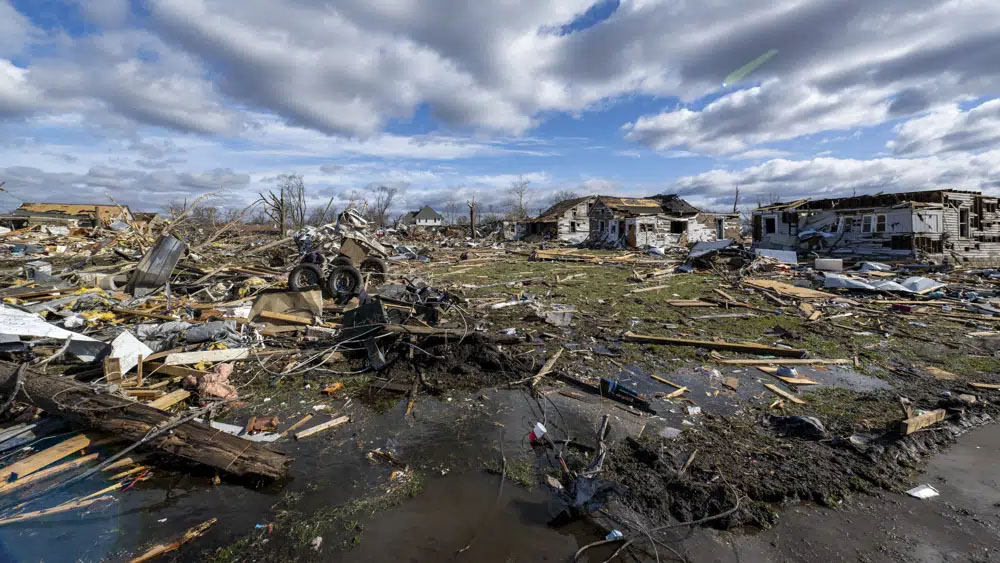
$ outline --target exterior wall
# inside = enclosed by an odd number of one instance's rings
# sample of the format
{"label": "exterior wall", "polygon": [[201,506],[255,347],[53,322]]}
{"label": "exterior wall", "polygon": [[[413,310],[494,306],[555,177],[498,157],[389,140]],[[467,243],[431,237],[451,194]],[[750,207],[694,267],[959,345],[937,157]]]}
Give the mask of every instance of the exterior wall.
{"label": "exterior wall", "polygon": [[[760,232],[755,228],[754,245],[763,248],[791,249],[805,251],[812,250],[832,255],[913,258],[918,255],[987,264],[1000,263],[1000,211],[997,198],[971,193],[945,192],[942,204],[923,205],[915,203],[880,207],[810,211],[754,211],[754,224],[760,223]],[[800,242],[798,234],[811,230],[819,231],[823,236]],[[767,219],[775,219],[775,232],[767,232]]]}
{"label": "exterior wall", "polygon": [[559,240],[576,244],[585,242],[588,238],[590,234],[589,229],[589,218],[586,214],[576,217],[564,217],[559,220],[557,224],[557,232],[556,236]]}
{"label": "exterior wall", "polygon": [[415,221],[417,226],[438,226],[442,225],[442,219],[431,219],[429,220],[419,219]]}
{"label": "exterior wall", "polygon": [[618,225],[619,219],[614,212],[599,200],[593,206],[589,215],[590,223],[590,232],[587,240],[591,243],[606,243],[618,245],[622,244],[621,239],[624,235],[624,232],[619,232]]}

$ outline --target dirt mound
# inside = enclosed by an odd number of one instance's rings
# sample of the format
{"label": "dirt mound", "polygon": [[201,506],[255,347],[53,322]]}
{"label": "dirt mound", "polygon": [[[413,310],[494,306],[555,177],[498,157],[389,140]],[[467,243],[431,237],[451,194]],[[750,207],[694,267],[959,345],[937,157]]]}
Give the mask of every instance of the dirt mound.
{"label": "dirt mound", "polygon": [[[918,463],[968,430],[991,420],[990,415],[980,412],[904,438],[889,433],[861,445],[841,438],[817,441],[781,437],[760,424],[756,412],[734,418],[706,417],[703,427],[676,440],[649,437],[621,442],[611,452],[605,466],[607,477],[628,486],[630,492],[618,501],[656,524],[700,519],[729,510],[735,502],[733,488],[744,498],[740,511],[707,524],[722,529],[745,526],[768,527],[776,521],[778,505],[787,502],[809,501],[831,507],[853,492],[877,493],[881,489],[898,489]],[[694,459],[682,474],[682,468],[696,448]]]}

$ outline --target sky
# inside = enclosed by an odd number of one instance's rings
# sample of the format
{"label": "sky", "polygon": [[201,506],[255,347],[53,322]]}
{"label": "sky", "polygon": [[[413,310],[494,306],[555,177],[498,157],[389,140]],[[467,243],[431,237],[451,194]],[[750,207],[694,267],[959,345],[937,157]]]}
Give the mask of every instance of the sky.
{"label": "sky", "polygon": [[208,204],[235,209],[251,203],[282,174],[302,174],[312,205],[343,207],[351,197],[383,184],[399,188],[394,212],[475,200],[499,210],[510,200],[506,189],[520,177],[529,181],[531,210],[545,209],[556,192],[629,196],[676,193],[705,210],[731,210],[738,189],[740,209],[776,200],[943,188],[1000,193],[1000,1],[988,0],[478,0],[0,0],[0,183],[0,210],[31,201],[104,203],[110,199],[147,212],[208,194]]}

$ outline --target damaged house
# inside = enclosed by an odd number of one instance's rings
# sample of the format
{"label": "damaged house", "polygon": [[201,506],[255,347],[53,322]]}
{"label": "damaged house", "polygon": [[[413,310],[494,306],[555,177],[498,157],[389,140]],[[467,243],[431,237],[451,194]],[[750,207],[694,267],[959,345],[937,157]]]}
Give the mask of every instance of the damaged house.
{"label": "damaged house", "polygon": [[444,222],[444,217],[433,209],[428,205],[417,211],[411,211],[401,217],[398,221],[404,225],[431,226],[441,226]]}
{"label": "damaged house", "polygon": [[915,192],[870,195],[820,200],[801,200],[770,205],[753,210],[752,221],[754,247],[782,249],[836,256],[878,257],[908,259],[920,257],[961,261],[1000,262],[1000,215],[998,211],[998,198],[986,196],[979,192],[943,189]]}
{"label": "damaged house", "polygon": [[718,213],[702,211],[673,193],[642,198],[628,198],[599,196],[591,209],[589,242],[593,244],[606,244],[618,247],[640,248],[647,246],[659,247],[740,237],[739,215],[735,213]]}
{"label": "damaged house", "polygon": [[130,222],[135,220],[130,208],[114,205],[83,204],[41,203],[26,202],[10,213],[0,216],[0,223],[13,229],[18,229],[35,225],[56,226],[72,228],[85,227],[108,226],[116,222]]}
{"label": "damaged house", "polygon": [[540,214],[537,218],[518,221],[504,221],[503,228],[504,238],[508,240],[520,240],[525,237],[539,236],[552,240],[559,240],[571,243],[581,243],[587,240],[590,232],[590,224],[589,213],[598,196],[588,196],[566,200],[559,202]]}

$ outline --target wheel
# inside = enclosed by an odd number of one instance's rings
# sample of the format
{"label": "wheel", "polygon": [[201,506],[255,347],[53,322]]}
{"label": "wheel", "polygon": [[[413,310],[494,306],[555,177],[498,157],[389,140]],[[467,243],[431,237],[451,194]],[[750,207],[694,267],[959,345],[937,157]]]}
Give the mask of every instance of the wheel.
{"label": "wheel", "polygon": [[343,265],[350,266],[354,266],[353,262],[350,257],[342,255],[338,255],[338,256],[334,258],[331,262],[332,265],[337,266]]}
{"label": "wheel", "polygon": [[314,264],[305,263],[307,264],[301,264],[295,268],[289,273],[288,280],[289,288],[294,291],[304,291],[314,289],[321,287],[323,279],[323,273],[321,268]]}
{"label": "wheel", "polygon": [[375,286],[381,285],[387,280],[389,268],[387,263],[381,259],[373,257],[369,257],[360,263],[360,270],[363,274],[367,275],[367,279],[370,285]]}
{"label": "wheel", "polygon": [[339,265],[333,269],[326,281],[326,288],[331,295],[355,295],[359,294],[363,286],[362,275],[358,269],[347,265]]}

